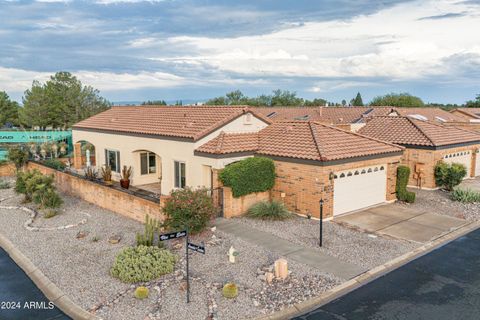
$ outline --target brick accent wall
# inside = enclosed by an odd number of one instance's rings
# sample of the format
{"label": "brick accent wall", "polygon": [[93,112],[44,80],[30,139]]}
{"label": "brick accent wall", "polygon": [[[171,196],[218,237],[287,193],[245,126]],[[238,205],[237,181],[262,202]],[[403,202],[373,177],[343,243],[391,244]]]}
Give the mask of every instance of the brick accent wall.
{"label": "brick accent wall", "polygon": [[11,163],[5,163],[7,164],[0,165],[0,177],[15,176],[15,166]]}
{"label": "brick accent wall", "polygon": [[325,167],[308,164],[278,161],[275,161],[277,178],[272,193],[272,198],[283,202],[289,210],[302,214],[311,214],[315,217],[319,218],[319,199],[324,198],[324,217],[328,218],[333,216],[333,208],[334,180],[330,180],[330,172],[334,172],[382,164],[387,164],[387,193],[385,201],[391,201],[396,199],[395,189],[396,181],[396,172],[400,159],[400,155],[389,157],[369,160],[365,160]]}
{"label": "brick accent wall", "polygon": [[[406,149],[402,158],[402,164],[410,167],[411,171],[409,182],[409,186],[414,186],[431,189],[436,188],[434,173],[434,169],[437,163],[447,154],[465,151],[470,151],[472,155],[471,171],[467,173],[467,177],[474,177],[476,160],[477,155],[475,151],[480,147],[480,143],[479,145],[475,145],[453,148],[438,150],[428,150],[408,148]],[[421,182],[415,173],[415,166],[419,163],[424,163],[424,170]]]}
{"label": "brick accent wall", "polygon": [[55,184],[58,190],[64,193],[81,198],[86,201],[140,222],[145,222],[145,214],[163,221],[164,217],[161,211],[161,207],[165,198],[163,198],[160,204],[156,203],[128,194],[124,192],[83,179],[31,162],[27,164],[27,169],[36,169],[45,174],[54,174],[55,178]]}

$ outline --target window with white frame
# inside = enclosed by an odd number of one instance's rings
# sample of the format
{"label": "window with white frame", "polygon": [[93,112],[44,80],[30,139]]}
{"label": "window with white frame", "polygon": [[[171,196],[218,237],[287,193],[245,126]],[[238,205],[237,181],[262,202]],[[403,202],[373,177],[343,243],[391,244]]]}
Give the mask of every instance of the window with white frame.
{"label": "window with white frame", "polygon": [[141,171],[141,175],[145,175],[149,174],[156,173],[156,157],[155,153],[149,152],[141,152],[140,155]]}
{"label": "window with white frame", "polygon": [[113,172],[115,172],[119,173],[120,171],[120,152],[115,150],[113,150],[105,149],[105,164],[109,166]]}
{"label": "window with white frame", "polygon": [[186,184],[186,167],[185,162],[178,161],[174,161],[174,176],[175,180],[174,185],[175,188],[185,188]]}

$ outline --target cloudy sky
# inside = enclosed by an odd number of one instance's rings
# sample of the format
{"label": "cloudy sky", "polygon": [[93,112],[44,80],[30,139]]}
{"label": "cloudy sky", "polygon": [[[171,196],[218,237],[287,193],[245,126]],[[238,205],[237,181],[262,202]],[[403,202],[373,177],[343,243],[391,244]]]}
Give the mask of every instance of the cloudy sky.
{"label": "cloudy sky", "polygon": [[238,88],[248,95],[268,93],[277,88],[291,90],[306,98],[322,97],[332,101],[350,100],[359,90],[367,101],[377,95],[393,92],[409,92],[422,98],[427,102],[462,103],[480,93],[480,0],[461,1],[439,0],[402,1],[398,0],[371,1],[361,0],[205,0],[121,1],[109,0],[87,1],[0,1],[0,88],[18,101],[34,79],[43,81],[56,71],[70,71],[85,83],[98,88],[105,97],[113,101],[134,101],[152,99],[183,99],[204,100]]}

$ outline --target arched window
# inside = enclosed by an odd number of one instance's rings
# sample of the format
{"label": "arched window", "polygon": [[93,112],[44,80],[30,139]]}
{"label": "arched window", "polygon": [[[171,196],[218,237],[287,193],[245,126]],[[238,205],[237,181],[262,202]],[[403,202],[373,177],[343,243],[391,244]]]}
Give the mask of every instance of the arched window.
{"label": "arched window", "polygon": [[340,178],[344,178],[345,177],[345,173],[342,173],[340,176]]}
{"label": "arched window", "polygon": [[370,167],[367,172],[370,173],[372,172],[372,169]]}
{"label": "arched window", "polygon": [[384,167],[382,166],[381,165],[380,170],[384,170]]}
{"label": "arched window", "polygon": [[347,176],[349,177],[353,175],[352,172],[348,172]]}
{"label": "arched window", "polygon": [[364,168],[361,172],[361,174],[365,174],[366,172],[366,170]]}

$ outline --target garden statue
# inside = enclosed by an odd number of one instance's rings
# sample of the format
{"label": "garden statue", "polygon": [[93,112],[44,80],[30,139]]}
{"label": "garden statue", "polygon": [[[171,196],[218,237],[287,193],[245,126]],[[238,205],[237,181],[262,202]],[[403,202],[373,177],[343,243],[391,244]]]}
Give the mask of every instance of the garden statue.
{"label": "garden statue", "polygon": [[235,263],[235,258],[238,254],[238,251],[235,250],[233,246],[231,246],[228,253],[229,258],[229,262],[231,263]]}

